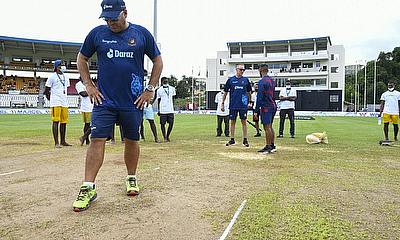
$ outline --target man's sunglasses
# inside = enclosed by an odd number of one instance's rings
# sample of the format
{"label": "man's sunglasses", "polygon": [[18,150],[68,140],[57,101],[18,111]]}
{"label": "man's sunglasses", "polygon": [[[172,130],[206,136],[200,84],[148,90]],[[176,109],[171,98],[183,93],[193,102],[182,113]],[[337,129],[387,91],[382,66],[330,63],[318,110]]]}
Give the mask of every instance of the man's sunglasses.
{"label": "man's sunglasses", "polygon": [[244,73],[245,69],[238,69],[239,71],[243,71]]}

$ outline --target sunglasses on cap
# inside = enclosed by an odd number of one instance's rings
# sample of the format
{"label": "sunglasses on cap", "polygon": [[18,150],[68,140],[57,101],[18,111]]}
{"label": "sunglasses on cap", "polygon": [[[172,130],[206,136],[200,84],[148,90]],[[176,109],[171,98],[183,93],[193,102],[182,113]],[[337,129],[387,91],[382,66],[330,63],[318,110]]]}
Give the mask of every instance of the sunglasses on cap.
{"label": "sunglasses on cap", "polygon": [[238,68],[237,70],[241,71],[245,71],[245,69]]}

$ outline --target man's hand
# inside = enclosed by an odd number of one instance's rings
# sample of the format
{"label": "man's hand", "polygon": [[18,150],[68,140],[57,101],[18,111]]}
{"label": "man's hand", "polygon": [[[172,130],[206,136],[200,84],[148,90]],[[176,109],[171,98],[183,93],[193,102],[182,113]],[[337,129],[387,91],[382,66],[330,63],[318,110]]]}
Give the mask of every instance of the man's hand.
{"label": "man's hand", "polygon": [[154,92],[152,91],[147,91],[145,90],[136,100],[134,103],[138,109],[143,110],[144,107],[146,107],[151,104],[152,100],[154,97]]}
{"label": "man's hand", "polygon": [[259,120],[259,116],[257,112],[255,112],[253,113],[254,117],[254,120],[257,121]]}
{"label": "man's hand", "polygon": [[88,84],[86,87],[86,91],[92,103],[94,103],[96,105],[102,104],[102,100],[106,99],[104,97],[97,88],[92,84]]}

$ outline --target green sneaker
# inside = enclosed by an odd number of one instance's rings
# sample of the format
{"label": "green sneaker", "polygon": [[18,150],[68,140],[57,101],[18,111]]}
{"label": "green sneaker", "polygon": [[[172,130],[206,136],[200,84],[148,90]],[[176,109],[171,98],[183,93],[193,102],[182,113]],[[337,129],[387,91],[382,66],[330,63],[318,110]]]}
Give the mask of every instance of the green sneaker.
{"label": "green sneaker", "polygon": [[73,206],[73,211],[78,212],[84,211],[85,210],[89,208],[91,203],[92,202],[97,198],[97,194],[95,188],[91,189],[89,186],[83,185],[80,187],[80,191],[76,200],[74,201]]}
{"label": "green sneaker", "polygon": [[131,177],[127,176],[125,181],[126,183],[127,195],[130,196],[135,196],[139,194],[139,187],[137,183],[137,179],[135,177]]}

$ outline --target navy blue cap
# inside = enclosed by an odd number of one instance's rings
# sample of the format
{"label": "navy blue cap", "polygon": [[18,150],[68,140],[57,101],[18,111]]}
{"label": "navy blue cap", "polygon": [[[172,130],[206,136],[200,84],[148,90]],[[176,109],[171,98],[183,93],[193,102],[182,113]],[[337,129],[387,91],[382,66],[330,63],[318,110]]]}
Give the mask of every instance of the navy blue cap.
{"label": "navy blue cap", "polygon": [[122,0],[103,0],[101,4],[102,10],[102,12],[99,18],[102,18],[116,20],[121,12],[122,11],[126,9],[125,2]]}
{"label": "navy blue cap", "polygon": [[56,71],[58,66],[62,64],[62,61],[59,59],[58,59],[54,61],[54,71]]}

